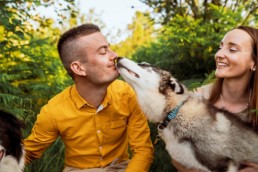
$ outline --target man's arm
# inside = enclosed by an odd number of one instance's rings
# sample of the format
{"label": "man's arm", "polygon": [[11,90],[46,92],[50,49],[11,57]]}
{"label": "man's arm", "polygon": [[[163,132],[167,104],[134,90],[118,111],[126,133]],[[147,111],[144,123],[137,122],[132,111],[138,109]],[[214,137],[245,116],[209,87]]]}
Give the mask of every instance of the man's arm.
{"label": "man's arm", "polygon": [[55,141],[58,135],[54,127],[53,121],[49,115],[46,109],[46,107],[43,107],[39,115],[37,116],[37,120],[34,125],[32,129],[31,134],[24,140],[25,154],[25,160],[26,164],[30,163],[32,160],[40,158],[40,157],[44,151],[49,145]]}
{"label": "man's arm", "polygon": [[145,116],[142,111],[141,111],[136,99],[136,96],[134,95],[131,100],[129,105],[131,113],[129,118],[128,121],[128,125],[127,130],[129,141],[130,147],[133,152],[133,156],[126,170],[126,172],[148,172],[148,171],[153,160],[153,146],[150,137],[150,131],[147,120]]}

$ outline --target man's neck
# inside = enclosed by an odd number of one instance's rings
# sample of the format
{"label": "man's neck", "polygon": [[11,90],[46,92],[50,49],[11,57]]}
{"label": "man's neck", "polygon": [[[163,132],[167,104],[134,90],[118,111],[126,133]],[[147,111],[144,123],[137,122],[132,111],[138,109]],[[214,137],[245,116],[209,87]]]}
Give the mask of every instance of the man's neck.
{"label": "man's neck", "polygon": [[109,84],[103,85],[85,84],[76,83],[76,88],[81,97],[85,100],[91,105],[96,108],[100,107],[99,106],[102,102],[106,94],[108,85]]}

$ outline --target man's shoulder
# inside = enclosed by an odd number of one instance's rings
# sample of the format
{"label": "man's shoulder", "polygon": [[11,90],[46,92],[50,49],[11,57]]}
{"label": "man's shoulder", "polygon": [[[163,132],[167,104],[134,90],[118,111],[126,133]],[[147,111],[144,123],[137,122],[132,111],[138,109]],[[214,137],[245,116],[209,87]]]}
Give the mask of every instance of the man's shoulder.
{"label": "man's shoulder", "polygon": [[135,93],[132,88],[129,84],[122,80],[116,79],[118,80],[116,80],[110,85],[109,90],[113,93],[117,93],[123,95],[123,94],[130,95],[134,95]]}
{"label": "man's shoulder", "polygon": [[124,81],[122,80],[116,79],[118,80],[116,80],[113,82],[112,83],[110,86],[113,88],[120,89],[122,92],[122,90],[126,90],[130,89],[131,90],[132,89],[130,85]]}
{"label": "man's shoulder", "polygon": [[57,94],[48,101],[48,105],[51,106],[57,106],[61,104],[65,103],[65,102],[69,97],[69,93],[72,86],[70,86],[64,89],[64,90]]}

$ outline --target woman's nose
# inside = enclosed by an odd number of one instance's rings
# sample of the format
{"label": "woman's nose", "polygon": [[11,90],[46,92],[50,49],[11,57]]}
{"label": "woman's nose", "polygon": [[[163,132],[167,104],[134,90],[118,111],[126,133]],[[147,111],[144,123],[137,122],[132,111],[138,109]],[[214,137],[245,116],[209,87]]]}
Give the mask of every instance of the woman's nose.
{"label": "woman's nose", "polygon": [[216,53],[215,55],[215,59],[220,58],[224,58],[225,57],[225,53],[223,49],[219,49]]}

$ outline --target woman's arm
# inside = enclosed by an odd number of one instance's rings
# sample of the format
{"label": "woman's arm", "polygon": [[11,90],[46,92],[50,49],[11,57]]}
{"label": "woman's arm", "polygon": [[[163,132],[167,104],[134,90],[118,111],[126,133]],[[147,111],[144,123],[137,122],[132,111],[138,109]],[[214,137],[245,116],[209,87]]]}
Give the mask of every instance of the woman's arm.
{"label": "woman's arm", "polygon": [[240,172],[257,172],[258,170],[258,164],[254,163],[245,163],[243,164],[247,166],[247,167],[239,171]]}
{"label": "woman's arm", "polygon": [[[172,163],[175,168],[180,172],[202,172],[201,170],[193,169],[189,169],[183,166],[183,165],[172,159]],[[258,172],[258,164],[254,163],[245,163],[243,164],[247,166],[247,167],[237,172]]]}
{"label": "woman's arm", "polygon": [[180,172],[203,172],[201,170],[193,169],[189,169],[184,166],[173,159],[172,158],[172,163],[175,168]]}

